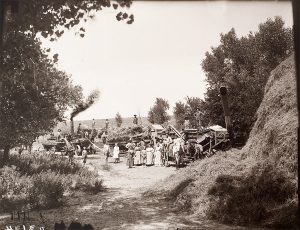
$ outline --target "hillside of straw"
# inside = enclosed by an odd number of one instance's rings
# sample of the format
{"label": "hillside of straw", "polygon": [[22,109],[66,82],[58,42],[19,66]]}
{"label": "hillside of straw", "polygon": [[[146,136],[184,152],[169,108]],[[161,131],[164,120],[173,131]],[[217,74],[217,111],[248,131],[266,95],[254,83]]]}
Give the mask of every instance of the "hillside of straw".
{"label": "hillside of straw", "polygon": [[235,149],[225,152],[218,152],[213,156],[193,163],[155,186],[147,195],[159,194],[174,203],[174,210],[187,213],[195,218],[207,218],[229,224],[252,226],[260,226],[276,228],[294,228],[297,224],[298,199],[297,194],[298,182],[297,173],[297,130],[298,124],[296,98],[296,82],[294,62],[294,56],[291,56],[272,71],[266,86],[264,98],[257,112],[257,120],[252,130],[246,146],[240,150]]}

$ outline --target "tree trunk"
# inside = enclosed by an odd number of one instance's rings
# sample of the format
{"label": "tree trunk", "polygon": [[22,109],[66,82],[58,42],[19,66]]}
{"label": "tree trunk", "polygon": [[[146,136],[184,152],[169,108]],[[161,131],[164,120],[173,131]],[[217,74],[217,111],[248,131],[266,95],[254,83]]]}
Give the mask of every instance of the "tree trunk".
{"label": "tree trunk", "polygon": [[9,156],[10,146],[5,146],[4,149],[3,156],[1,164],[3,166],[8,162]]}

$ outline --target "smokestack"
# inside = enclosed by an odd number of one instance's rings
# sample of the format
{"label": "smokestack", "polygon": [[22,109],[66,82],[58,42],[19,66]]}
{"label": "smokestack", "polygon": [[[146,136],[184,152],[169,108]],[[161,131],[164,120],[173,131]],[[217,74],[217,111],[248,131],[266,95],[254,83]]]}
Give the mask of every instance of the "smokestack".
{"label": "smokestack", "polygon": [[84,111],[94,104],[99,98],[100,92],[97,90],[95,90],[87,97],[86,101],[79,104],[76,107],[71,113],[70,118],[70,125],[71,133],[73,136],[74,132],[74,123],[73,118],[79,114],[80,113]]}
{"label": "smokestack", "polygon": [[224,112],[226,128],[228,132],[230,140],[233,146],[233,129],[230,116],[230,110],[228,105],[227,88],[225,86],[221,86],[220,89],[221,98]]}
{"label": "smokestack", "polygon": [[73,117],[71,117],[70,120],[70,127],[71,135],[74,135],[74,124]]}

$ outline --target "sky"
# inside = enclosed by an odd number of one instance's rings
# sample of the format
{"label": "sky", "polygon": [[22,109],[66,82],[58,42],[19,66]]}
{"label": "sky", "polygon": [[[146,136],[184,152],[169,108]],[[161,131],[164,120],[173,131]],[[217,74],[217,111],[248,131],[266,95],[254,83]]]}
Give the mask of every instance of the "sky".
{"label": "sky", "polygon": [[118,11],[114,11],[113,8],[96,13],[95,18],[84,24],[86,31],[84,39],[75,34],[74,29],[65,32],[63,36],[54,42],[42,40],[44,47],[51,47],[51,54],[59,53],[57,67],[72,76],[73,83],[81,85],[85,96],[95,89],[100,91],[100,100],[87,110],[78,115],[74,120],[85,120],[107,118],[114,118],[118,111],[122,117],[131,117],[135,114],[142,116],[147,116],[150,107],[154,105],[155,99],[159,97],[166,99],[170,105],[170,115],[176,102],[183,101],[186,96],[204,98],[207,85],[205,81],[205,75],[201,67],[201,62],[205,57],[205,53],[220,44],[220,33],[226,33],[233,27],[238,36],[246,35],[251,31],[257,31],[259,24],[277,15],[282,17],[288,27],[292,27],[292,7],[290,2],[227,2],[223,1],[211,2],[148,2],[138,1],[133,3],[131,8],[126,12],[134,14],[135,20],[133,24],[129,25],[122,21],[118,22],[115,18]]}

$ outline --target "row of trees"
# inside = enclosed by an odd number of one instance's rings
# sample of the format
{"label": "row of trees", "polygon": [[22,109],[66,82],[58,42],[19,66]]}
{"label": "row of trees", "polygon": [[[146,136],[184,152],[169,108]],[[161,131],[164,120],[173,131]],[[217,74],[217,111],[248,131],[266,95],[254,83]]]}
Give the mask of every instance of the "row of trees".
{"label": "row of trees", "polygon": [[[174,108],[173,109],[173,113],[175,120],[176,126],[179,130],[183,127],[185,119],[188,119],[192,125],[195,125],[196,120],[195,118],[195,114],[198,108],[200,109],[204,107],[205,102],[201,99],[197,97],[187,97],[183,100],[185,101],[180,101],[176,103]],[[150,109],[150,110],[148,114],[148,119],[150,123],[163,124],[169,121],[171,117],[169,116],[168,111],[170,107],[168,101],[162,98],[156,98],[156,100],[154,104]]]}
{"label": "row of trees", "polygon": [[[228,33],[220,35],[220,45],[212,48],[210,52],[207,52],[202,63],[202,67],[206,75],[206,79],[208,86],[204,101],[199,98],[186,98],[185,101],[180,101],[175,104],[173,113],[177,127],[181,128],[185,118],[189,117],[190,122],[194,122],[193,115],[198,107],[205,114],[201,117],[203,126],[210,124],[217,124],[225,127],[225,124],[222,105],[219,93],[220,86],[226,86],[228,90],[231,116],[235,133],[242,133],[247,137],[256,119],[256,112],[263,98],[264,88],[270,74],[273,69],[293,52],[293,34],[291,29],[284,26],[284,22],[279,16],[269,20],[259,25],[257,33],[250,32],[248,35],[239,38],[233,28]],[[148,120],[152,123],[157,123],[162,124],[170,119],[167,113],[169,106],[168,102],[161,98],[157,98],[153,107],[151,107],[148,116]]]}

